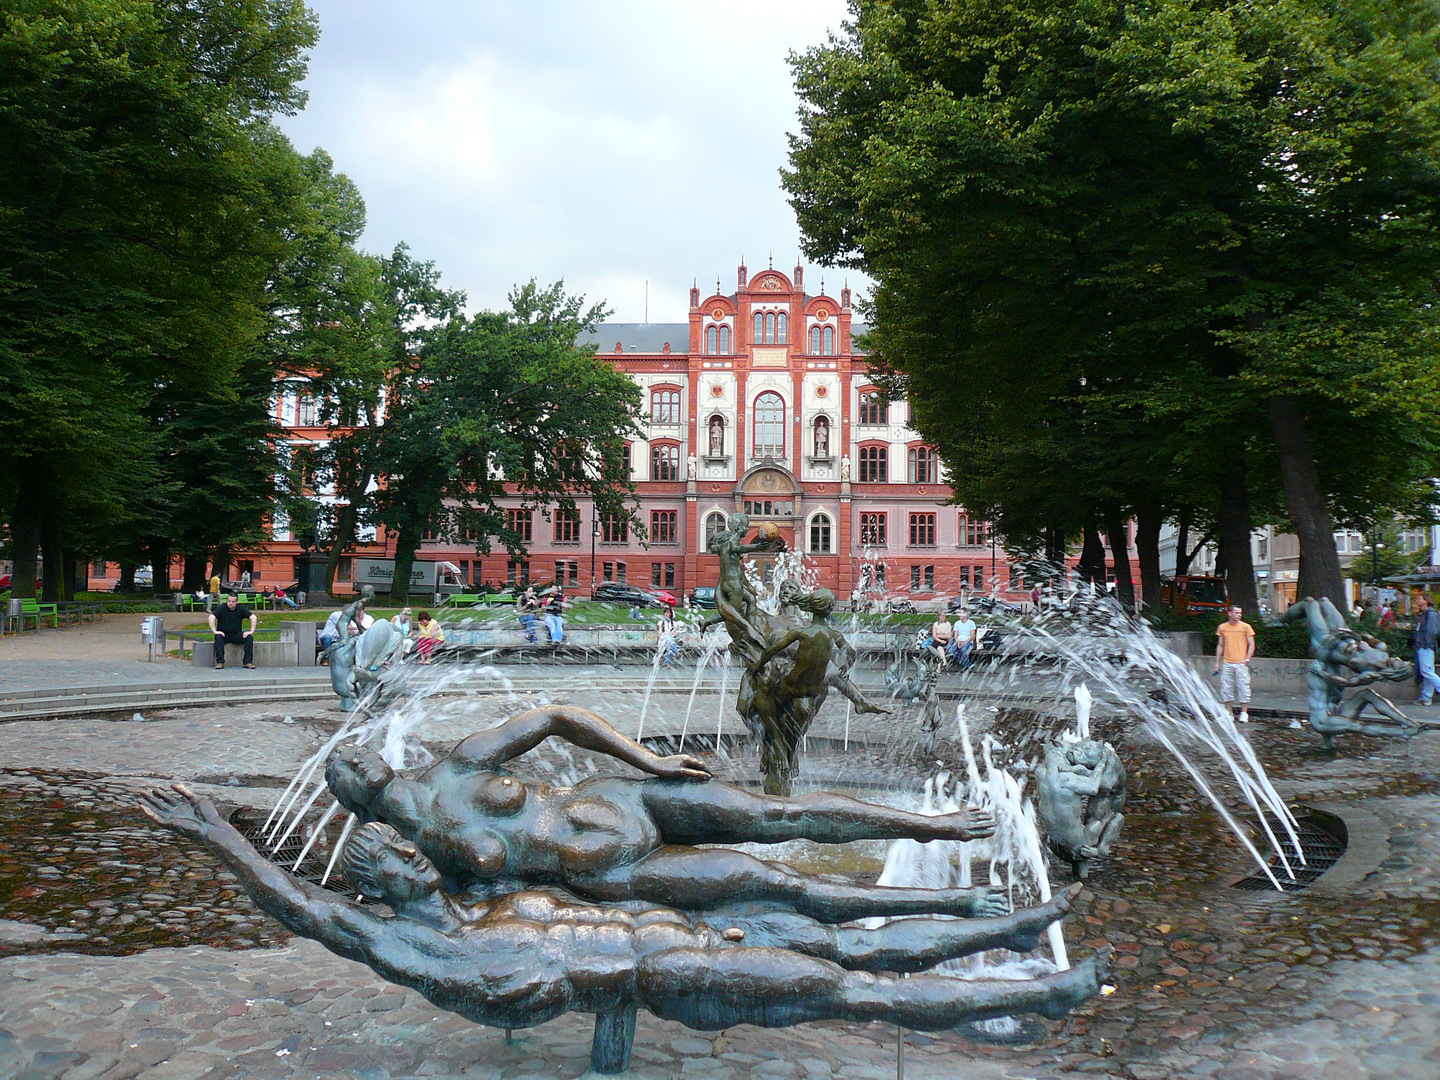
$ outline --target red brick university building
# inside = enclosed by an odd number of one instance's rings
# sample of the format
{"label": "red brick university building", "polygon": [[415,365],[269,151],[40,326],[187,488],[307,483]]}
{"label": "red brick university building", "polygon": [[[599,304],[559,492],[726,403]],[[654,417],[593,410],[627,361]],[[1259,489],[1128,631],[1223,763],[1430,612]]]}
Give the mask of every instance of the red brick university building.
{"label": "red brick university building", "polygon": [[[808,293],[799,265],[790,276],[770,267],[752,276],[740,265],[734,292],[705,296],[692,287],[688,322],[602,325],[591,342],[598,356],[635,379],[646,397],[644,437],[630,444],[630,461],[647,537],[606,529],[582,499],[577,519],[516,510],[529,541],[529,560],[518,564],[504,551],[481,556],[463,542],[426,540],[416,558],[451,561],[474,584],[558,580],[583,595],[602,580],[687,592],[716,582],[719,566],[707,543],[734,510],[747,510],[753,523],[774,522],[789,546],[805,550],[823,584],[847,599],[857,587],[925,601],[979,590],[1021,599],[1026,588],[983,522],[947,501],[950,491],[937,455],[909,426],[906,402],[885,402],[870,381],[864,354],[855,352],[850,291]],[[300,548],[283,521],[275,522],[271,540],[257,551],[232,555],[230,578],[248,569],[256,587],[292,582]],[[295,444],[324,442],[315,404],[295,392],[278,393],[275,416]],[[353,556],[387,558],[395,549],[382,530],[364,537]],[[336,593],[349,592],[350,568],[346,558],[336,582]]]}

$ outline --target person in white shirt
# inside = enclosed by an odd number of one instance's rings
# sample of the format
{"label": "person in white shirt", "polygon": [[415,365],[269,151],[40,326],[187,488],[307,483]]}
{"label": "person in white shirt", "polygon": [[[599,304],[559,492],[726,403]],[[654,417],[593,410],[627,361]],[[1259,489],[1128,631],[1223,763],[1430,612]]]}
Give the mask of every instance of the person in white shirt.
{"label": "person in white shirt", "polygon": [[952,639],[946,651],[962,670],[968,669],[972,662],[971,656],[978,641],[978,628],[970,617],[968,609],[960,609],[960,621],[954,625]]}

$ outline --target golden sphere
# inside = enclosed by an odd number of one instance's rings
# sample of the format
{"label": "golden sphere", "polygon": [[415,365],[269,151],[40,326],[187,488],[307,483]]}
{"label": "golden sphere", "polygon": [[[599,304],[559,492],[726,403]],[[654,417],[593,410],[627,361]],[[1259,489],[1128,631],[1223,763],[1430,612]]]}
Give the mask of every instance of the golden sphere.
{"label": "golden sphere", "polygon": [[773,522],[764,522],[758,526],[758,533],[761,540],[768,541],[774,541],[780,539],[780,531],[778,526]]}

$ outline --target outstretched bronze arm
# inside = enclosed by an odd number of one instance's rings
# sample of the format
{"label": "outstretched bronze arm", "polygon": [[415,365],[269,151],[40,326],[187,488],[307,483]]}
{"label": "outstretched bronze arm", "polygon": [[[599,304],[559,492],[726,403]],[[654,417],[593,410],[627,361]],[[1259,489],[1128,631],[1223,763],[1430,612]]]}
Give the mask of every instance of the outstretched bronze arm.
{"label": "outstretched bronze arm", "polygon": [[492,770],[534,748],[551,736],[557,736],[580,748],[605,754],[659,777],[705,780],[711,776],[703,761],[690,755],[659,756],[617,731],[597,714],[578,707],[557,705],[533,709],[515,715],[493,729],[473,734],[462,741],[447,760],[450,765],[464,766],[480,771]]}
{"label": "outstretched bronze arm", "polygon": [[173,791],[159,788],[141,797],[141,810],[158,825],[203,844],[229,868],[260,907],[297,934],[317,940],[336,953],[351,959],[364,960],[369,947],[373,945],[384,921],[357,906],[339,900],[295,878],[265,858],[222,817],[210,801],[199,796],[181,784],[173,784]]}

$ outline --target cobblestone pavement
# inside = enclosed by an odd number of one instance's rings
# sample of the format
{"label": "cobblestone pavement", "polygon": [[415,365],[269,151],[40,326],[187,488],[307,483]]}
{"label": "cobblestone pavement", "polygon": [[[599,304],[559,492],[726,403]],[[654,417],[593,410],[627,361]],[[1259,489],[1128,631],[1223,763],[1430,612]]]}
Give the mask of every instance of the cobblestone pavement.
{"label": "cobblestone pavement", "polygon": [[[333,709],[311,706],[302,714],[213,707],[154,714],[144,722],[89,719],[0,724],[0,1076],[98,1078],[471,1076],[498,1079],[579,1076],[588,1056],[590,1019],[573,1016],[506,1038],[449,1015],[269,923],[206,854],[152,828],[134,809],[135,793],[170,777],[194,782],[223,805],[267,809],[298,764],[339,722]],[[1111,721],[1106,731],[1130,766],[1132,797],[1125,832],[1114,856],[1094,873],[1066,930],[1077,956],[1107,941],[1117,949],[1116,991],[1061,1023],[1026,1022],[1020,1044],[1003,1046],[954,1033],[907,1036],[907,1077],[1218,1077],[1227,1080],[1291,1077],[1440,1078],[1440,732],[1421,735],[1409,749],[1381,740],[1349,739],[1335,755],[1318,751],[1313,736],[1279,722],[1250,724],[1249,737],[1286,798],[1355,807],[1373,815],[1391,834],[1368,874],[1346,893],[1253,894],[1228,888],[1254,865],[1167,758]],[[641,1077],[865,1078],[895,1075],[895,1029],[826,1023],[781,1031],[736,1028],[715,1039],[642,1016],[633,1071]],[[436,704],[435,752],[467,732],[536,699],[473,698]],[[565,779],[588,772],[587,757],[547,749],[525,771]],[[594,694],[585,703],[623,715],[631,732],[639,714],[634,696]],[[858,740],[883,729],[856,726],[849,769],[875,771],[876,759]],[[979,711],[979,729],[1015,722],[1014,715]],[[672,723],[684,696],[650,703]],[[934,756],[954,768],[956,748],[942,745]],[[898,774],[909,784],[924,771],[918,761]],[[737,756],[717,768],[745,770],[749,760]]]}

